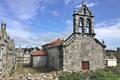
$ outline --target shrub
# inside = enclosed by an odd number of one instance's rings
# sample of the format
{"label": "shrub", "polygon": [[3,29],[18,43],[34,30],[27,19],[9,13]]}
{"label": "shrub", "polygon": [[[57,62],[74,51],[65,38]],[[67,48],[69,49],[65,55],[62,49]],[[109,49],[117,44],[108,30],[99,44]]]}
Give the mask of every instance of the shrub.
{"label": "shrub", "polygon": [[119,77],[111,72],[106,72],[103,70],[99,70],[101,71],[98,71],[90,73],[90,80],[119,80]]}
{"label": "shrub", "polygon": [[114,75],[111,71],[107,72],[103,70],[99,70],[95,72],[86,73],[88,74],[80,73],[62,73],[60,76],[60,80],[86,80],[86,78],[89,80],[120,80],[120,77],[115,74]]}
{"label": "shrub", "polygon": [[84,77],[85,76],[81,73],[62,73],[60,76],[60,80],[85,80]]}

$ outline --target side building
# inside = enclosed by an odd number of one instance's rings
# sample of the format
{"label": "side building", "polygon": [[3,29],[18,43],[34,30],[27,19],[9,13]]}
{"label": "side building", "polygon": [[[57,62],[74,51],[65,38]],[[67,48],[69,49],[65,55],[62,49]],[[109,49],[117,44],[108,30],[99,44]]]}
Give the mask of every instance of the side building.
{"label": "side building", "polygon": [[30,65],[31,54],[34,52],[39,51],[41,49],[37,47],[33,47],[31,48],[15,48],[16,60],[17,64],[22,64],[28,66]]}
{"label": "side building", "polygon": [[59,39],[56,40],[42,46],[44,51],[46,51],[48,55],[48,64],[47,64],[50,69],[55,70],[62,70],[63,68],[63,40]]}

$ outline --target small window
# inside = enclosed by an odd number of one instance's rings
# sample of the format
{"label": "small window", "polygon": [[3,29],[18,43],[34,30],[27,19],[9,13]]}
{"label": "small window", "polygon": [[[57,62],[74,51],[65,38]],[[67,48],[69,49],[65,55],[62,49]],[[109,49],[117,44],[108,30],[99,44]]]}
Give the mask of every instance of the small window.
{"label": "small window", "polygon": [[82,61],[82,70],[89,70],[89,61]]}
{"label": "small window", "polygon": [[86,9],[84,7],[84,14],[86,14]]}

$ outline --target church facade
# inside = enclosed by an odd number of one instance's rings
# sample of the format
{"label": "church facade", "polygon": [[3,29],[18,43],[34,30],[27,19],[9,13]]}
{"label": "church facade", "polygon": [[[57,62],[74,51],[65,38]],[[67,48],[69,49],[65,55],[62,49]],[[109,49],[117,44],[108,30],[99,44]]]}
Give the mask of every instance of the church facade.
{"label": "church facade", "polygon": [[98,40],[95,37],[94,29],[93,18],[94,18],[93,14],[88,7],[84,4],[81,4],[83,5],[79,8],[81,9],[76,10],[73,15],[73,33],[64,41],[63,46],[64,46],[63,49],[63,57],[64,55],[63,62],[63,70],[66,71],[74,71],[91,70],[95,70],[100,69],[105,67],[105,56],[104,51],[105,53],[105,48],[106,46]]}

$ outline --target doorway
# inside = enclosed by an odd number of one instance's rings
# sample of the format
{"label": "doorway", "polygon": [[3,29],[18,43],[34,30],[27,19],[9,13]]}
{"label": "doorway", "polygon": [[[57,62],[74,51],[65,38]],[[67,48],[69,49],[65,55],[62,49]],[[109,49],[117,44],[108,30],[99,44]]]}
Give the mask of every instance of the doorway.
{"label": "doorway", "polygon": [[89,70],[89,61],[82,61],[82,70]]}

